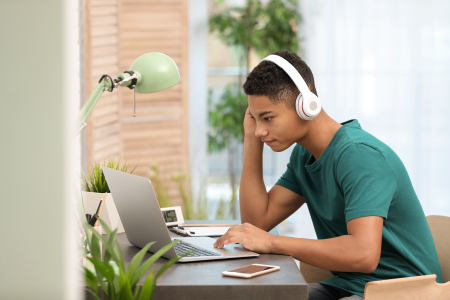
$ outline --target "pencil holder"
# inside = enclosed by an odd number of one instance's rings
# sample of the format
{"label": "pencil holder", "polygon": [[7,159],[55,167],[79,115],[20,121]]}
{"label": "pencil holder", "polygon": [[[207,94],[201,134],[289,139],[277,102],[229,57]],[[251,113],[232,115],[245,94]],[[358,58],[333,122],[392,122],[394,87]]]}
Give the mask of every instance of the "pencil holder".
{"label": "pencil holder", "polygon": [[[87,259],[93,256],[89,253],[84,256],[83,257],[83,265],[88,268],[92,268],[93,270],[93,266],[92,263]],[[97,225],[93,227],[95,231],[99,233],[101,236],[103,230],[101,225]],[[99,241],[99,246],[101,255],[103,254],[102,251],[102,243],[103,242]],[[86,239],[86,234],[84,231],[81,238],[84,240]],[[92,230],[89,230],[89,233],[92,238]],[[89,251],[89,247],[87,247],[88,252]]]}

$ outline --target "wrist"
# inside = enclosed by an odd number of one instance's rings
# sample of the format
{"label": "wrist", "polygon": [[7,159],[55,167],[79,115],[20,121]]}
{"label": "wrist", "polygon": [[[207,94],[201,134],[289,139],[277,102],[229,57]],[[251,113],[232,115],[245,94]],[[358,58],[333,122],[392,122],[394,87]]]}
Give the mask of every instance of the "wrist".
{"label": "wrist", "polygon": [[294,253],[292,247],[292,237],[289,237],[277,235],[273,235],[274,237],[273,239],[269,239],[271,240],[270,245],[271,253],[284,255],[295,256],[293,255]]}
{"label": "wrist", "polygon": [[244,145],[247,141],[247,143],[257,144],[260,145],[260,144],[262,145],[263,143],[260,137],[258,137],[253,134],[245,134],[244,137]]}
{"label": "wrist", "polygon": [[270,253],[279,254],[284,254],[286,253],[282,253],[282,249],[281,245],[282,241],[282,236],[271,234],[272,236],[273,237],[268,240],[270,241],[269,243]]}

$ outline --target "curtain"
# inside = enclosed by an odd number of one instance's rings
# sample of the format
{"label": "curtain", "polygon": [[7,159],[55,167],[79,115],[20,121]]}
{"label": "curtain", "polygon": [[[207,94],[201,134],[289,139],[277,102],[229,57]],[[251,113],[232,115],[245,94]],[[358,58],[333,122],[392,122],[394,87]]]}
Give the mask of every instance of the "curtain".
{"label": "curtain", "polygon": [[[450,1],[412,0],[302,0],[299,5],[304,22],[300,25],[303,52],[302,57],[310,67],[314,75],[317,90],[325,111],[339,123],[351,119],[358,119],[363,129],[367,131],[391,147],[403,161],[426,215],[435,214],[450,215],[450,95]],[[299,237],[316,237],[306,208],[302,208],[295,216],[296,229],[295,235]]]}

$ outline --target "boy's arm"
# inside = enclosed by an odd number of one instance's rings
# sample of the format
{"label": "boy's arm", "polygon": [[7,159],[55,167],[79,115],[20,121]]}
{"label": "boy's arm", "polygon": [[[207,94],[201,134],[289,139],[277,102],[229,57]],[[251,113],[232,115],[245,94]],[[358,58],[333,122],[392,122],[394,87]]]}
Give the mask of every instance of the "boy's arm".
{"label": "boy's arm", "polygon": [[276,185],[267,193],[263,178],[262,162],[263,148],[263,143],[260,138],[254,135],[256,126],[255,121],[247,110],[244,121],[244,128],[246,133],[244,139],[244,160],[239,192],[241,219],[242,224],[247,222],[266,231],[270,230],[301,207],[305,202],[303,197],[281,186]]}
{"label": "boy's arm", "polygon": [[329,270],[344,272],[351,272],[372,273],[378,265],[381,254],[381,249],[383,222],[384,218],[377,216],[370,216],[353,219],[347,222],[347,227],[348,235],[339,236],[334,238],[317,240],[287,237],[274,235],[260,229],[248,223],[230,228],[228,232],[217,240],[214,244],[215,247],[223,248],[226,244],[239,243],[249,250],[261,253],[272,253],[290,255],[299,260],[314,266]]}

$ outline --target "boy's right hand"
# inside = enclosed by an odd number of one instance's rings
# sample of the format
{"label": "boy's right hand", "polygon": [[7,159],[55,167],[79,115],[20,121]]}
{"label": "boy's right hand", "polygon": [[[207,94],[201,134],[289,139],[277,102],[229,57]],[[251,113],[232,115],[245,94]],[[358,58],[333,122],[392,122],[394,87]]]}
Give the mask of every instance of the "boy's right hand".
{"label": "boy's right hand", "polygon": [[257,137],[255,136],[256,126],[256,122],[254,118],[252,116],[249,111],[249,108],[247,108],[245,115],[243,126],[244,126],[244,132],[246,137]]}

